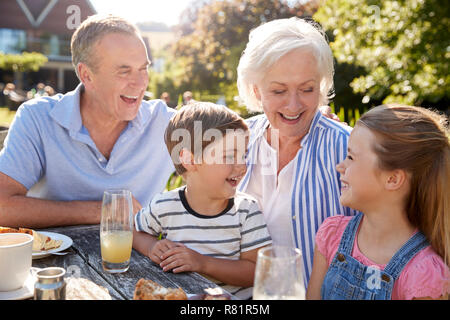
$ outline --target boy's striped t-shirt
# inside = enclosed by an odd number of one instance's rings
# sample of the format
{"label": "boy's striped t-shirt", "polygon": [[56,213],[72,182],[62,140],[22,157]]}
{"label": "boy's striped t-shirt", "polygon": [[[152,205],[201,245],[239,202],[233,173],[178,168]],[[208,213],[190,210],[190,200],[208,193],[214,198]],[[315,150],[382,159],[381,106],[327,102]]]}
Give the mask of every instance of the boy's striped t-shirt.
{"label": "boy's striped t-shirt", "polygon": [[[255,198],[241,192],[237,192],[234,198],[230,199],[226,208],[219,214],[212,216],[201,215],[193,210],[188,204],[184,195],[185,186],[171,191],[159,194],[153,198],[150,205],[139,211],[135,218],[136,230],[146,232],[154,236],[162,234],[162,238],[181,243],[194,250],[204,255],[220,258],[238,260],[241,252],[252,250],[271,244],[271,239],[261,211]],[[248,299],[252,294],[252,288],[244,288],[218,283],[227,291],[242,299]]]}

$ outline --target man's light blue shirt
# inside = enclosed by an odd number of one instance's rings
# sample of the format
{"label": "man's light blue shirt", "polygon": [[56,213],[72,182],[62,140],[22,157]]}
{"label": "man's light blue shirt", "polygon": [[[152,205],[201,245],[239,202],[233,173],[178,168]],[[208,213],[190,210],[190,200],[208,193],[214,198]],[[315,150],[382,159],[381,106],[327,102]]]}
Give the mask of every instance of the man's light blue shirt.
{"label": "man's light blue shirt", "polygon": [[4,148],[0,153],[0,171],[22,184],[28,189],[27,196],[53,200],[67,201],[76,200],[101,200],[104,190],[114,188],[129,189],[142,206],[147,206],[155,194],[162,191],[174,167],[164,141],[164,133],[169,120],[176,113],[160,100],[143,101],[135,119],[130,121],[114,145],[109,159],[105,158],[98,150],[87,129],[83,126],[80,111],[80,93],[84,86],[80,84],[75,90],[64,95],[60,94],[54,96],[31,100],[23,104],[17,112],[4,144]]}

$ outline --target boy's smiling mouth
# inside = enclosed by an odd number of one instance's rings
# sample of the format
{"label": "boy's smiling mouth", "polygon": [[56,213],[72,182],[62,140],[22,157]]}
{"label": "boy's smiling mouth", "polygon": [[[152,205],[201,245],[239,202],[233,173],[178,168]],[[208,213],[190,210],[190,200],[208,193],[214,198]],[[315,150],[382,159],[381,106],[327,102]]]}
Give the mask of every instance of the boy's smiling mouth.
{"label": "boy's smiling mouth", "polygon": [[236,187],[242,178],[244,176],[239,176],[235,177],[227,178],[226,181],[230,184],[232,185],[230,186]]}

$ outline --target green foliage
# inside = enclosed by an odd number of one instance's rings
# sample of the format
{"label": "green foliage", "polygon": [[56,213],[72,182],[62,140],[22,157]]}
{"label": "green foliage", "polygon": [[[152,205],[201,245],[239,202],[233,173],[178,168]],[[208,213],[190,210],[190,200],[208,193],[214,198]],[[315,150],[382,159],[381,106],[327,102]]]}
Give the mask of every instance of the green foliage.
{"label": "green foliage", "polygon": [[8,107],[4,106],[0,106],[0,126],[9,126],[12,122],[16,113],[15,111],[10,111]]}
{"label": "green foliage", "polygon": [[48,61],[47,57],[40,53],[34,52],[24,52],[21,54],[5,54],[0,51],[0,69],[5,70],[25,72],[26,71],[38,71],[40,67],[44,65]]}
{"label": "green foliage", "polygon": [[384,1],[378,0],[327,0],[314,16],[327,30],[332,31],[334,40],[330,45],[338,62],[363,67],[366,73],[350,81],[354,92],[363,95],[363,102],[367,103],[372,100],[420,105],[424,102],[448,101],[450,97],[449,53],[450,41],[448,34],[450,27],[449,7],[447,1],[433,0]]}
{"label": "green foliage", "polygon": [[[155,78],[154,80],[159,86],[163,85],[164,79],[170,79],[179,92],[189,90],[195,94],[197,93],[201,96],[225,95],[226,105],[244,116],[248,115],[245,107],[239,104],[235,98],[238,94],[236,84],[237,76],[236,71],[239,60],[247,42],[250,30],[264,22],[276,19],[303,15],[307,12],[313,13],[316,8],[311,5],[314,1],[302,5],[298,2],[288,5],[287,1],[277,0],[230,0],[226,1],[206,1],[191,8],[186,12],[181,30],[182,36],[167,54],[166,59],[170,66],[164,70],[165,74],[162,79]],[[164,85],[170,85],[167,81]],[[153,91],[154,86],[149,89]]]}
{"label": "green foliage", "polygon": [[181,176],[178,175],[174,172],[169,178],[166,185],[165,191],[169,191],[175,189],[184,185],[185,184]]}

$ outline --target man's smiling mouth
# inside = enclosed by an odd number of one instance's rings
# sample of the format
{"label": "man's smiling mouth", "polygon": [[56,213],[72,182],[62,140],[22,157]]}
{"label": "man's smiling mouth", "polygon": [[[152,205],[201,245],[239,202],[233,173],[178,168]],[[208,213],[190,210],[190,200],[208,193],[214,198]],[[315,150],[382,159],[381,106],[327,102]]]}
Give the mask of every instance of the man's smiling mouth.
{"label": "man's smiling mouth", "polygon": [[138,96],[124,95],[120,95],[121,99],[125,102],[129,104],[132,104],[136,102],[138,98]]}

